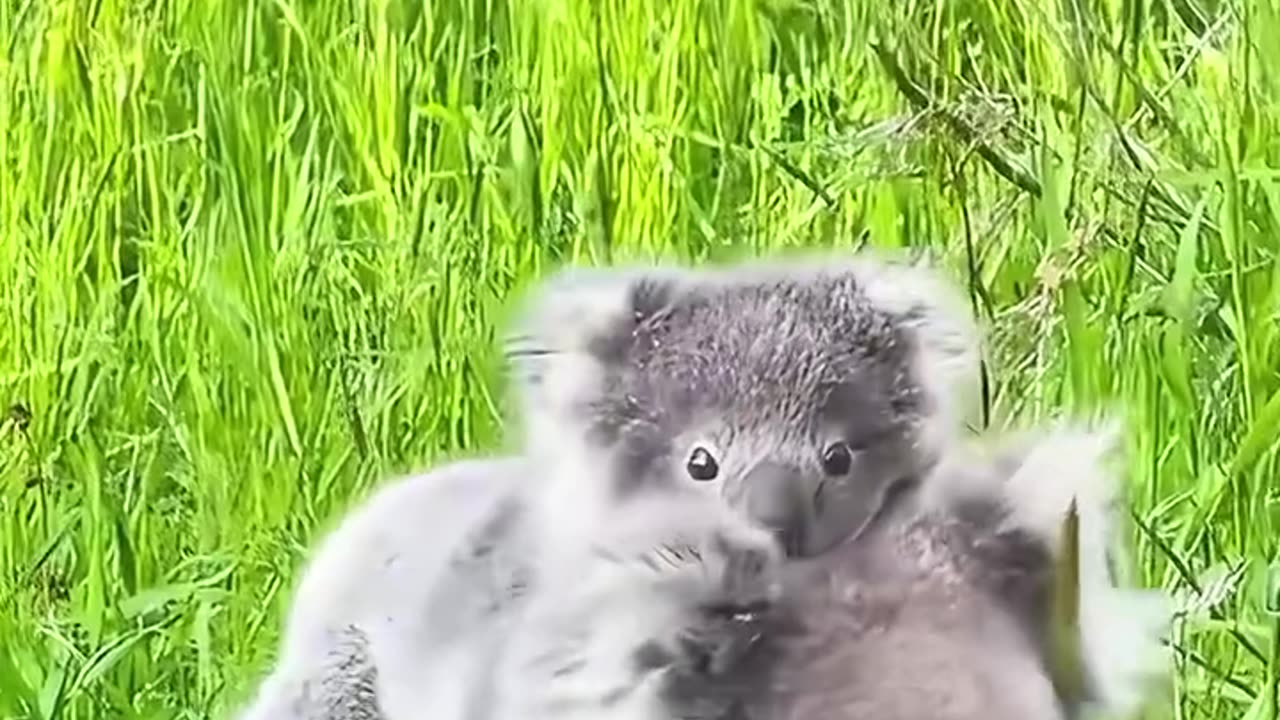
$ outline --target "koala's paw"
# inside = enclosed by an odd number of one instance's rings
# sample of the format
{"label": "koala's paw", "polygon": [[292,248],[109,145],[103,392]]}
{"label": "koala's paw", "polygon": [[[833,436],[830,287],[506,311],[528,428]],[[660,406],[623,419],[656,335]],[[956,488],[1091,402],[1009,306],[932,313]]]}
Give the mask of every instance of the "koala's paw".
{"label": "koala's paw", "polygon": [[768,608],[778,598],[782,552],[770,534],[750,528],[731,527],[719,527],[708,536],[703,554],[709,583],[703,605],[704,609],[715,615],[731,617],[758,612]]}
{"label": "koala's paw", "polygon": [[601,567],[640,575],[631,578],[636,590],[654,593],[664,605],[685,612],[718,608],[727,610],[755,608],[775,600],[779,591],[783,553],[773,536],[715,498],[668,493],[636,500],[621,508],[605,525],[607,533],[596,541],[595,555],[610,560]]}
{"label": "koala's paw", "polygon": [[779,594],[777,578],[782,554],[769,542],[757,542],[749,536],[734,536],[712,533],[704,546],[687,548],[685,552],[697,557],[697,572],[683,573],[678,583],[665,586],[679,595],[677,602],[683,609],[675,626],[665,625],[659,634],[636,651],[636,660],[643,669],[666,669],[669,679],[716,676],[730,671],[760,638],[759,627]]}
{"label": "koala's paw", "polygon": [[675,667],[678,673],[713,676],[728,672],[751,648],[760,637],[759,627],[762,619],[771,611],[779,595],[782,552],[769,534],[748,529],[722,528],[708,536],[704,558],[709,583],[696,611],[679,634]]}

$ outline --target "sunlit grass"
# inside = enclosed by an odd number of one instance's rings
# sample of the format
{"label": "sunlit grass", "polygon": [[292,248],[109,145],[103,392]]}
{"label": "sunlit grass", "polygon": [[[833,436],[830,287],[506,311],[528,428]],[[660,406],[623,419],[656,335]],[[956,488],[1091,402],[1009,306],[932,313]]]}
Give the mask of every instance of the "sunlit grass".
{"label": "sunlit grass", "polygon": [[1173,709],[1180,718],[1275,718],[1280,661],[1280,579],[1267,577],[1278,543],[1275,437],[1280,430],[1280,265],[1280,8],[1271,0],[1066,0],[1060,3],[678,0],[620,3],[556,0],[67,2],[18,0],[0,4],[0,409],[11,406],[0,434],[0,718],[216,718],[240,700],[270,662],[289,590],[310,541],[378,481],[459,454],[497,449],[504,396],[493,338],[511,291],[556,264],[657,256],[709,261],[785,247],[931,246],[968,285],[993,338],[989,396],[993,424],[1109,407],[1126,416],[1142,579],[1179,592],[1186,617],[1178,626]]}

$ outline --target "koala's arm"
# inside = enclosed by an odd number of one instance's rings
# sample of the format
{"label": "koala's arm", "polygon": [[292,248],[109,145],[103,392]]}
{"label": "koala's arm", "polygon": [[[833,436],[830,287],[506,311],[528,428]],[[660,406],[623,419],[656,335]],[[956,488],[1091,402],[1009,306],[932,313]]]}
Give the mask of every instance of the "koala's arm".
{"label": "koala's arm", "polygon": [[[428,648],[465,645],[485,629],[488,610],[503,603],[509,578],[491,562],[511,553],[507,533],[518,520],[518,487],[527,476],[524,460],[516,458],[459,461],[386,485],[349,513],[319,543],[294,590],[276,665],[241,718],[273,717],[321,720],[331,717],[316,708],[370,698],[365,691],[370,675],[356,666],[378,667],[379,697],[396,695],[396,684],[406,677],[429,677],[433,669]],[[321,690],[330,699],[324,703],[303,702],[304,696]],[[272,707],[308,708],[290,714]],[[367,717],[349,712],[342,718]]]}
{"label": "koala's arm", "polygon": [[1024,438],[1015,456],[1022,459],[1004,486],[1014,521],[1043,535],[1059,557],[1063,554],[1062,523],[1073,503],[1078,515],[1078,619],[1081,659],[1087,680],[1086,702],[1109,714],[1129,715],[1140,707],[1167,670],[1167,653],[1161,642],[1172,618],[1172,606],[1161,591],[1127,586],[1128,579],[1116,570],[1129,560],[1128,546],[1117,534],[1117,511],[1123,512],[1123,488],[1118,481],[1125,476],[1110,466],[1120,442],[1119,425],[1115,423],[1090,429],[1061,426]]}
{"label": "koala's arm", "polygon": [[728,663],[746,634],[735,611],[767,607],[777,597],[781,551],[770,534],[747,523],[712,497],[677,495],[621,504],[604,527],[610,528],[579,555],[551,559],[538,576],[543,579],[503,652],[496,678],[497,720],[666,720],[662,690],[668,673],[692,664],[713,673],[719,663]]}
{"label": "koala's arm", "polygon": [[[1065,424],[1006,437],[989,449],[984,463],[968,458],[956,460],[931,489],[932,502],[946,504],[977,496],[998,498],[1005,508],[1004,527],[1029,533],[1048,547],[1055,558],[1062,556],[1063,521],[1074,504],[1078,519],[1078,566],[1079,638],[1084,672],[1088,676],[1090,701],[1107,712],[1125,716],[1142,704],[1152,685],[1166,673],[1166,654],[1161,641],[1172,617],[1168,599],[1159,591],[1124,586],[1123,578],[1116,577],[1112,566],[1129,554],[1115,534],[1116,512],[1123,489],[1118,482],[1123,476],[1108,465],[1119,444],[1119,425],[1113,422],[1090,428]],[[992,471],[964,472],[984,465]]]}

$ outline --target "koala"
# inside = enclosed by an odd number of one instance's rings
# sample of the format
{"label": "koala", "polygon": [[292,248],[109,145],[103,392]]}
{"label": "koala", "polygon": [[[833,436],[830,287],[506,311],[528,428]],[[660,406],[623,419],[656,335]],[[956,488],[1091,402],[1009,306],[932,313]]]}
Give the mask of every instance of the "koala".
{"label": "koala", "polygon": [[[1040,436],[1017,439],[983,459],[957,453],[939,466],[935,483],[886,507],[862,535],[819,555],[787,561],[779,602],[753,622],[756,641],[731,667],[715,672],[673,664],[659,691],[665,720],[1066,720],[1101,712],[1123,717],[1139,708],[1166,666],[1160,637],[1172,615],[1161,593],[1121,588],[1112,578],[1113,543],[1108,543],[1110,491],[1102,462],[1112,437],[1108,432],[1063,428]],[[1074,512],[1075,535],[1063,534],[1064,519]]]}
{"label": "koala", "polygon": [[[475,678],[491,673],[493,655],[555,567],[607,535],[618,508],[636,494],[704,495],[772,534],[787,556],[811,557],[860,532],[891,492],[924,478],[958,432],[980,353],[977,329],[957,290],[929,265],[866,252],[840,257],[779,258],[700,268],[650,267],[562,270],[530,292],[504,343],[520,413],[519,450],[507,456],[461,459],[387,485],[343,520],[319,545],[296,589],[276,667],[249,708],[287,707],[312,685],[331,697],[346,679],[332,671],[336,639],[355,627],[374,674],[361,674],[351,693],[373,681],[380,712],[388,719],[463,717],[485,691]],[[297,713],[275,717],[316,720],[349,716]]]}

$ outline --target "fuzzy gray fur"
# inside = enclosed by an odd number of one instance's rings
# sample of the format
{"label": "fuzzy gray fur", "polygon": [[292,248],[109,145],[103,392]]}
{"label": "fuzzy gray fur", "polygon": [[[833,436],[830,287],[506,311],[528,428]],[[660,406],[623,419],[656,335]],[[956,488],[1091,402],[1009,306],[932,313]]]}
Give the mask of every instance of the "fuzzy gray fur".
{"label": "fuzzy gray fur", "polygon": [[302,699],[309,693],[332,697],[365,696],[364,687],[371,678],[376,687],[378,718],[461,718],[472,701],[468,693],[480,679],[487,645],[501,635],[503,625],[524,596],[529,557],[535,552],[523,539],[516,492],[529,470],[523,458],[460,461],[386,486],[353,512],[321,543],[298,584],[276,665],[240,717],[244,720],[361,720],[370,710],[332,712]]}
{"label": "fuzzy gray fur", "polygon": [[311,673],[278,672],[269,677],[261,692],[261,701],[243,716],[243,720],[273,720],[279,718],[306,718],[314,720],[383,720],[377,697],[377,670],[369,651],[368,638],[359,628],[352,626],[336,630],[330,634],[324,653],[310,669]]}
{"label": "fuzzy gray fur", "polygon": [[[758,467],[776,468],[800,500],[804,536],[790,551],[801,557],[834,545],[866,523],[891,487],[923,477],[957,431],[966,387],[976,369],[979,342],[957,294],[929,267],[867,256],[755,262],[702,270],[659,268],[562,272],[538,287],[507,343],[525,426],[524,453],[514,457],[456,462],[387,486],[343,520],[318,549],[296,590],[278,664],[244,717],[288,720],[354,720],[361,716],[305,711],[264,713],[264,708],[287,707],[303,688],[319,685],[332,694],[349,681],[355,692],[366,683],[332,671],[335,638],[352,626],[361,631],[382,716],[393,720],[473,718],[498,651],[527,604],[567,562],[608,535],[614,509],[634,497],[694,493],[750,515]],[[695,445],[712,451],[721,470],[713,482],[692,481],[684,467]],[[853,450],[849,470],[836,476],[824,474],[819,465],[824,448],[839,439]]]}

